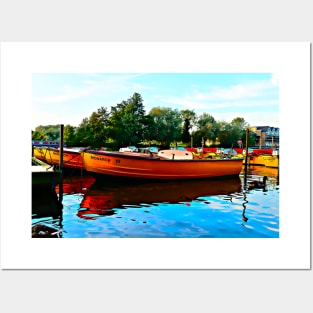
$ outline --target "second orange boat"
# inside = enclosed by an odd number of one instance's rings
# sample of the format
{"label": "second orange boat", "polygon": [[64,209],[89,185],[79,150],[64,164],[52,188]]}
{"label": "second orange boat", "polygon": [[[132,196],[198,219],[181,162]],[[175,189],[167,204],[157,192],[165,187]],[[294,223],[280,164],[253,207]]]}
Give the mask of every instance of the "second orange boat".
{"label": "second orange boat", "polygon": [[[60,151],[58,148],[50,147],[34,147],[33,152],[35,157],[38,159],[51,165],[59,165],[60,161]],[[63,151],[63,166],[66,167],[73,168],[84,169],[83,163],[82,161],[81,152],[80,148],[74,149],[68,148],[64,148]]]}

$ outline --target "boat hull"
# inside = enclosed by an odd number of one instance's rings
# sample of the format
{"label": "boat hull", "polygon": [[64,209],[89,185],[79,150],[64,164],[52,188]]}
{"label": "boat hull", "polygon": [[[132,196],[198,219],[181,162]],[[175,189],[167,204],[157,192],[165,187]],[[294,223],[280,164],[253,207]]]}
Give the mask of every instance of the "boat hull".
{"label": "boat hull", "polygon": [[[253,165],[257,165],[269,167],[278,168],[279,166],[279,157],[274,155],[254,155],[249,157],[248,164]],[[243,163],[245,163],[244,161]]]}
{"label": "boat hull", "polygon": [[[60,153],[59,149],[50,147],[35,147],[33,151],[35,157],[42,161],[52,165],[59,165],[60,163]],[[64,149],[63,152],[63,165],[64,167],[73,168],[84,169],[84,168],[80,151],[76,150]]]}
{"label": "boat hull", "polygon": [[215,177],[239,175],[242,169],[242,159],[232,159],[210,160],[206,159],[188,160],[172,160],[159,158],[146,155],[134,154],[125,154],[116,152],[98,151],[88,150],[82,153],[83,162],[88,172],[121,177],[126,177],[140,179],[157,179],[161,180],[182,179],[193,179]]}

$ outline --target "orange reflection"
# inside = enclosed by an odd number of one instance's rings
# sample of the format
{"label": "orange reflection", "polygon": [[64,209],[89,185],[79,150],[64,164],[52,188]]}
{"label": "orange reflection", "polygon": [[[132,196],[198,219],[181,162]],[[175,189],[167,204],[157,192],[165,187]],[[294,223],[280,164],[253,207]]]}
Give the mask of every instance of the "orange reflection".
{"label": "orange reflection", "polygon": [[206,179],[187,181],[175,181],[153,182],[148,182],[144,183],[140,182],[130,183],[110,181],[96,182],[86,194],[80,205],[81,209],[77,215],[83,218],[93,219],[87,214],[110,215],[114,214],[113,208],[119,208],[125,205],[133,205],[150,204],[164,202],[173,203],[186,202],[190,202],[198,197],[212,195],[225,195],[241,191],[241,181],[239,177],[234,178],[214,179]]}
{"label": "orange reflection", "polygon": [[[76,176],[74,177],[64,177],[63,180],[63,193],[68,194],[79,193],[83,193],[83,194],[87,192],[87,189],[89,189],[95,181],[96,181],[94,177],[90,176],[82,176],[80,177]],[[59,185],[57,185],[56,188],[56,193],[59,194]]]}

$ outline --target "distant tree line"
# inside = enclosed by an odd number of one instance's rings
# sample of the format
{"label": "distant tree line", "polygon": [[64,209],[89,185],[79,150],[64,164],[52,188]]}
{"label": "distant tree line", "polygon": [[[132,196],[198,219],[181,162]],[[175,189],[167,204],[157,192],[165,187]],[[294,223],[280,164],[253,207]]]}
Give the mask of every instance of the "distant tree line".
{"label": "distant tree line", "polygon": [[[160,107],[154,107],[146,115],[142,97],[139,93],[135,93],[130,98],[119,103],[109,109],[101,107],[91,114],[89,118],[85,117],[77,127],[69,125],[64,125],[64,142],[69,146],[90,146],[94,148],[98,148],[103,146],[115,149],[121,147],[133,145],[157,145],[161,147],[168,147],[172,144],[179,143],[187,146],[200,147],[203,142],[211,146],[234,147],[238,146],[237,141],[241,140],[245,145],[246,129],[249,125],[243,118],[239,117],[234,118],[230,123],[223,121],[216,121],[214,117],[208,113],[204,113],[198,116],[193,110],[179,110],[170,108]],[[60,132],[59,125],[50,125],[46,126],[37,126],[32,133],[32,140],[48,141],[59,141]],[[254,143],[253,136],[249,140],[249,145]]]}

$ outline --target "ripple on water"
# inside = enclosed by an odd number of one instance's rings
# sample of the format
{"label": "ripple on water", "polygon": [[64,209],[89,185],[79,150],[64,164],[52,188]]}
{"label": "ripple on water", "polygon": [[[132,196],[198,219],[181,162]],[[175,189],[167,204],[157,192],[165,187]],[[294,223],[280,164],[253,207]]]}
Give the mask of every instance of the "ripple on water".
{"label": "ripple on water", "polygon": [[[96,208],[92,210],[80,206],[87,190],[82,194],[63,194],[63,237],[74,238],[98,237],[107,238],[119,237],[124,238],[275,238],[279,237],[279,188],[271,188],[264,193],[262,189],[245,192],[237,191],[233,193],[216,195],[199,196],[194,199],[178,198],[189,201],[172,202],[132,203],[124,203],[120,201],[105,203],[112,206],[106,209]],[[33,224],[40,221],[52,225],[51,219],[42,220],[33,218]],[[111,203],[119,203],[115,208]]]}

